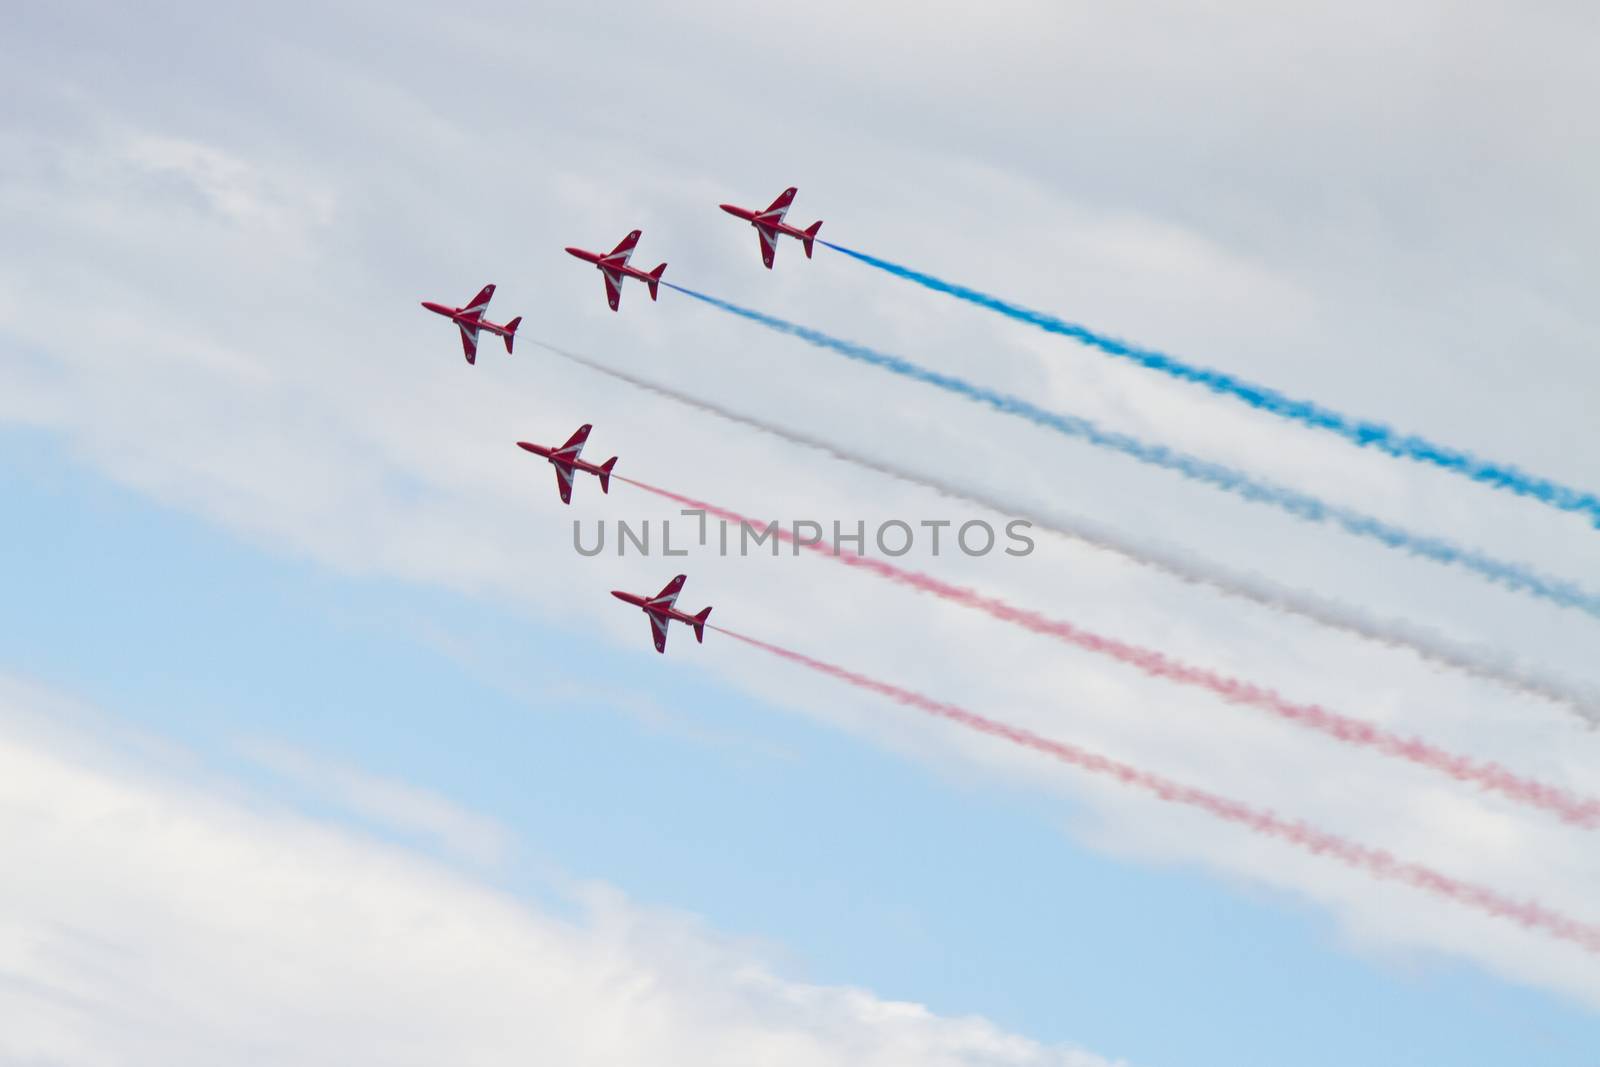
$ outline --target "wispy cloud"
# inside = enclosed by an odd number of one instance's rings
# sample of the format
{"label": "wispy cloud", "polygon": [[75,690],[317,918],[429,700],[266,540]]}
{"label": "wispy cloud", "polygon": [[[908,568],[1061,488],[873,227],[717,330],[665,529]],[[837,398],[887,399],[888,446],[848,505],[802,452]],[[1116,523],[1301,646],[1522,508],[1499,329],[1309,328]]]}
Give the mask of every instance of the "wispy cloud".
{"label": "wispy cloud", "polygon": [[339,762],[325,759],[283,743],[258,739],[245,742],[241,748],[250,760],[368,819],[401,832],[433,840],[448,849],[484,864],[497,863],[506,856],[510,843],[508,831],[491,818],[467,810],[435,792],[367,772]]}
{"label": "wispy cloud", "polygon": [[[578,918],[559,917],[357,832],[253,804],[237,784],[219,790],[82,760],[83,737],[62,748],[8,727],[19,709],[7,706],[0,727],[0,839],[6,841],[8,872],[0,888],[0,1062],[111,1062],[168,1067],[225,1062],[348,1063],[353,1048],[367,1064],[690,1063],[709,1065],[984,1065],[988,1067],[1109,1067],[1106,1060],[1074,1048],[1046,1046],[975,1017],[950,1018],[860,989],[797,983],[778,976],[764,960],[688,918],[652,911],[594,884],[575,891]],[[260,746],[272,762],[385,815],[438,833],[459,833],[464,816],[449,806],[289,750]],[[12,688],[5,700],[29,702],[28,691]]]}

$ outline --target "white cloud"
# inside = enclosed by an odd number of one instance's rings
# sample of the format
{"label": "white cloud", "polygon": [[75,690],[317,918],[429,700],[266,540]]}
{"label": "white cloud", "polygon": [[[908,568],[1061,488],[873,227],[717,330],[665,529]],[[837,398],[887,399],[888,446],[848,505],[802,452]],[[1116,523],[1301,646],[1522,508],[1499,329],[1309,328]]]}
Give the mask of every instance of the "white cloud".
{"label": "white cloud", "polygon": [[290,186],[278,187],[247,162],[211,146],[175,137],[133,133],[109,158],[124,161],[135,170],[146,175],[175,178],[180,186],[198,195],[207,206],[231,222],[241,226],[271,230],[313,229],[329,220],[335,208],[326,195]]}
{"label": "white cloud", "polygon": [[507,831],[495,821],[463,809],[438,794],[366,772],[335,761],[325,760],[286,744],[254,740],[242,746],[246,755],[261,765],[339,803],[355,813],[408,834],[423,836],[481,863],[492,864],[504,858],[509,844]]}
{"label": "white cloud", "polygon": [[39,719],[61,720],[59,700],[0,680],[0,839],[6,842],[6,872],[0,890],[0,1063],[279,1064],[481,1064],[520,1063],[877,1064],[1102,1067],[1107,1061],[1077,1050],[1046,1047],[975,1018],[942,1018],[915,1004],[885,1000],[865,990],[808,985],[781,979],[759,957],[688,919],[650,911],[599,885],[576,887],[559,915],[353,831],[268,807],[231,786],[199,785],[190,771],[130,769],[81,735]]}

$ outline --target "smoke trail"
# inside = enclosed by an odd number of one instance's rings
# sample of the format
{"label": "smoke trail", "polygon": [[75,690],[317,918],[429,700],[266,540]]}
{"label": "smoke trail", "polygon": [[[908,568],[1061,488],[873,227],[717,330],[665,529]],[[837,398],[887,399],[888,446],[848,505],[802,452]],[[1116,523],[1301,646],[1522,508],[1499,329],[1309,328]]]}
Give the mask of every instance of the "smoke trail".
{"label": "smoke trail", "polygon": [[1600,927],[1572,918],[1536,902],[1516,900],[1487,887],[1464,881],[1299,822],[1291,822],[1273,813],[1173,781],[1085,749],[981,716],[971,711],[730,630],[711,627],[734,640],[924,713],[1041,753],[1089,773],[1108,777],[1169,802],[1199,809],[1219,819],[1336,860],[1379,879],[1400,882],[1565,941],[1600,955]]}
{"label": "smoke trail", "polygon": [[771,528],[779,541],[802,547],[950,602],[982,611],[994,618],[1124,664],[1150,676],[1202,689],[1228,702],[1257,709],[1351,745],[1370,748],[1547,811],[1568,822],[1588,828],[1600,825],[1600,801],[1519,776],[1496,763],[1482,763],[1444,751],[1416,738],[1405,738],[1317,705],[1292,702],[1273,690],[1175,660],[1157,651],[1110,638],[915,571],[817,542],[799,539],[776,523],[763,524],[729,510],[616,474],[614,479],[729,522],[759,529]]}
{"label": "smoke trail", "polygon": [[1235,573],[1173,552],[1142,544],[1082,518],[1047,517],[903,468],[842,450],[830,443],[731,411],[704,400],[637,377],[544,342],[530,339],[531,343],[596,372],[692,408],[865,469],[1007,517],[1026,519],[1037,528],[1119,556],[1163,574],[1398,650],[1410,651],[1426,662],[1564,706],[1594,726],[1600,726],[1600,695],[1518,664],[1494,650],[1455,643],[1424,628],[1396,620],[1382,620],[1356,608],[1282,587],[1254,576]]}
{"label": "smoke trail", "polygon": [[1600,529],[1600,497],[1584,491],[1412,435],[1405,435],[1385,425],[1356,419],[1308,401],[1292,399],[1272,389],[1248,382],[1221,371],[1184,362],[1172,356],[1113,338],[1047,313],[1018,306],[993,296],[857,250],[818,240],[820,244],[886,272],[1055,334],[1069,337],[1112,356],[1128,360],[1173,378],[1198,384],[1218,394],[1233,397],[1256,409],[1317,429],[1331,432],[1361,447],[1372,447],[1389,455],[1428,464],[1491,487],[1525,496],[1557,509],[1584,514]]}
{"label": "smoke trail", "polygon": [[922,367],[906,360],[664,281],[660,284],[730,313],[851,358],[945,390],[1068,436],[1183,475],[1255,502],[1271,505],[1309,522],[1332,523],[1354,535],[1378,541],[1388,547],[1440,563],[1459,566],[1489,581],[1600,618],[1600,597],[1563,580],[1544,577],[1523,566],[1501,561],[1441,539],[1419,535],[1359,512],[1328,504],[1313,496],[1257,479],[1234,469],[1126,435],[1102,429],[1086,419],[1042,409],[1025,400]]}

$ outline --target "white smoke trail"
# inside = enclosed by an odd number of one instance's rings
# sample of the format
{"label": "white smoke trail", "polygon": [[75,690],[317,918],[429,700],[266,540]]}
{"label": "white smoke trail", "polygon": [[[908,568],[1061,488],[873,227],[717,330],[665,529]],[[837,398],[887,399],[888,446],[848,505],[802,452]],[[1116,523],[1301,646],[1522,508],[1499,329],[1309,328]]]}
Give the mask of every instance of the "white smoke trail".
{"label": "white smoke trail", "polygon": [[1547,674],[1493,649],[1455,641],[1421,626],[1400,620],[1380,618],[1364,610],[1195,559],[1176,550],[1143,543],[1082,517],[1044,516],[1034,509],[945,483],[924,474],[840,449],[834,444],[744,415],[608,366],[546,342],[534,340],[539,347],[596,372],[683,405],[868,470],[1010,518],[1023,518],[1041,530],[1096,548],[1190,584],[1197,585],[1396,650],[1410,652],[1426,662],[1557,704],[1582,718],[1592,729],[1600,725],[1600,693]]}

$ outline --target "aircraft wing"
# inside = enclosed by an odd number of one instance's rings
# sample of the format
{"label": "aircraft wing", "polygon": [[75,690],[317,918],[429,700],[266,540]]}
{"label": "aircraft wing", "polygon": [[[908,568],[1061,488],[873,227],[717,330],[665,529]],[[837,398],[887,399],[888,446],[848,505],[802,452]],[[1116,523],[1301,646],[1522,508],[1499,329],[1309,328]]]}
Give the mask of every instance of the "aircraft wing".
{"label": "aircraft wing", "polygon": [[796,187],[790,187],[780,194],[766,210],[761,213],[759,217],[764,220],[782,222],[789,207],[795,198],[797,191]]}
{"label": "aircraft wing", "polygon": [[650,603],[658,605],[663,604],[669,608],[675,605],[675,601],[686,581],[686,576],[680,574],[672,579],[661,591],[656,597],[650,599]]}
{"label": "aircraft wing", "polygon": [[466,362],[474,364],[477,350],[478,336],[479,332],[477,328],[458,323]]}
{"label": "aircraft wing", "polygon": [[622,257],[623,263],[627,262],[643,231],[635,230],[627,235],[605,258],[609,260],[619,256]]}
{"label": "aircraft wing", "polygon": [[777,231],[758,225],[755,228],[760,239],[761,253],[764,264],[770,270],[773,266],[777,243]]}
{"label": "aircraft wing", "polygon": [[563,454],[569,454],[573,459],[578,457],[592,429],[592,424],[583,424],[571,436],[556,452]]}
{"label": "aircraft wing", "polygon": [[488,305],[495,291],[495,287],[492,283],[483,287],[470,303],[463,307],[461,312],[481,317],[486,313]]}
{"label": "aircraft wing", "polygon": [[660,653],[665,652],[668,624],[668,620],[653,614],[648,614],[652,627],[652,634],[656,650]]}
{"label": "aircraft wing", "polygon": [[560,463],[552,464],[556,473],[558,489],[563,504],[570,504],[574,473],[571,467]]}
{"label": "aircraft wing", "polygon": [[608,303],[613,311],[618,310],[620,301],[622,278],[620,274],[604,268],[602,272],[605,282]]}

